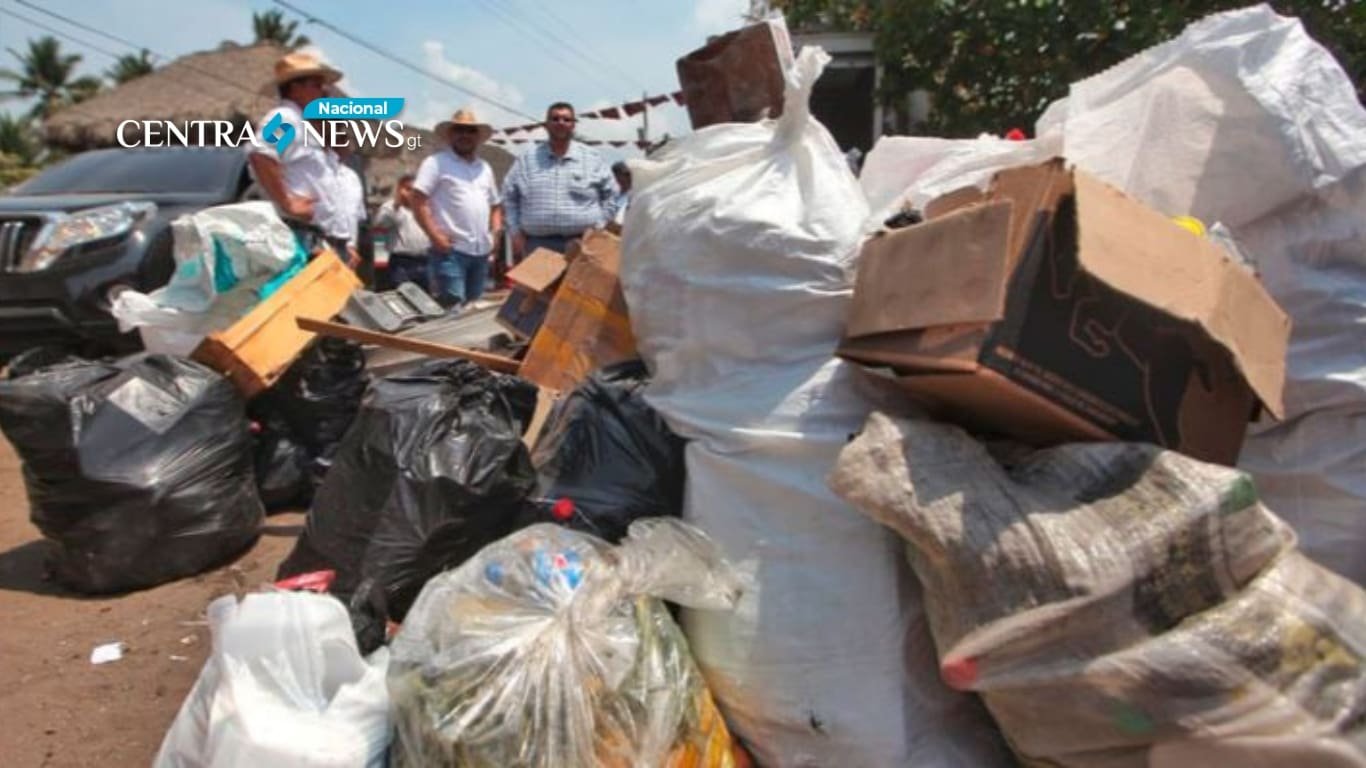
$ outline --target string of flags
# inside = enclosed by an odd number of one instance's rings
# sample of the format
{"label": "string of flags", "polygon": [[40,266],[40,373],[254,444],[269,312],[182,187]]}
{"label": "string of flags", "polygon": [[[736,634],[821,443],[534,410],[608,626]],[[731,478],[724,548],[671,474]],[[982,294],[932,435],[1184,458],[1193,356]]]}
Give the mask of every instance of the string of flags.
{"label": "string of flags", "polygon": [[[602,109],[579,113],[578,117],[585,119],[610,119],[615,120],[634,116],[643,112],[649,107],[659,106],[671,100],[680,107],[686,104],[682,90],[669,94],[663,94]],[[529,133],[542,127],[541,123],[528,124],[497,129],[494,132],[510,136],[517,133]],[[623,146],[632,142],[604,141],[585,141],[584,144],[610,144],[614,146]],[[493,139],[493,143],[528,143],[531,139]],[[642,142],[634,142],[640,146]]]}
{"label": "string of flags", "polygon": [[[615,147],[624,147],[633,145],[643,150],[648,149],[652,146],[651,142],[645,141],[613,140],[589,140],[577,139],[580,143],[591,146],[608,145]],[[510,144],[536,143],[537,140],[529,138],[491,138],[490,143],[501,145]]]}

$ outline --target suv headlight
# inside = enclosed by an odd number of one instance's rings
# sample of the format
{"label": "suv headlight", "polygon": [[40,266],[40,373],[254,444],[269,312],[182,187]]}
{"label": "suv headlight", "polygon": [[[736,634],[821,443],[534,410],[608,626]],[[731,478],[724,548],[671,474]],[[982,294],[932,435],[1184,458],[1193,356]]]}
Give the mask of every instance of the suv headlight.
{"label": "suv headlight", "polygon": [[44,227],[17,266],[18,272],[31,272],[46,269],[71,248],[87,243],[119,237],[126,234],[140,221],[154,214],[158,207],[152,202],[125,202],[85,210],[60,216]]}

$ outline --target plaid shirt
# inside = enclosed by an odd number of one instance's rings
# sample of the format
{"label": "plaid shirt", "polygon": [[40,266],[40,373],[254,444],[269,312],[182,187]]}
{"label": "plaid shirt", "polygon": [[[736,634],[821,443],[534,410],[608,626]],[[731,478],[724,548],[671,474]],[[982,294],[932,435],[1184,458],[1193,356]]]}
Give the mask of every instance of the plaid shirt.
{"label": "plaid shirt", "polygon": [[564,157],[555,157],[547,143],[542,143],[516,160],[504,183],[503,199],[508,231],[520,230],[531,236],[577,235],[590,228],[600,227],[612,220],[616,212],[617,187],[609,167],[595,151],[578,142],[572,142]]}

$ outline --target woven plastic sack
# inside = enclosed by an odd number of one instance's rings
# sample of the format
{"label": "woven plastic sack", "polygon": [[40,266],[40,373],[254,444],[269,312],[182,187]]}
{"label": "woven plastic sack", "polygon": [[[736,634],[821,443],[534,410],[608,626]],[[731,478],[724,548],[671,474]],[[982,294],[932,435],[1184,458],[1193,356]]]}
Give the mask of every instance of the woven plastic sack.
{"label": "woven plastic sack", "polygon": [[685,639],[660,599],[668,599],[700,609],[725,610],[732,607],[743,584],[704,535],[676,520],[638,520],[618,548],[595,537],[549,524],[536,524],[490,546],[462,566],[429,581],[393,642],[389,681],[398,730],[393,755],[398,766],[482,768],[626,768],[630,767],[729,768],[736,766],[731,739],[692,660]]}
{"label": "woven plastic sack", "polygon": [[830,481],[835,491],[905,537],[924,592],[944,679],[957,688],[979,692],[1021,759],[1031,765],[1178,768],[1232,765],[1366,766],[1366,593],[1295,551],[1289,528],[1261,505],[1248,475],[1146,445],[1114,443],[1068,445],[1038,452],[1001,450],[997,457],[955,426],[872,416],[861,436],[845,449]]}
{"label": "woven plastic sack", "polygon": [[383,648],[365,660],[358,651],[345,607],[334,598],[306,593],[278,592],[247,595],[241,602],[231,595],[213,601],[207,611],[214,646],[210,656],[167,734],[154,762],[155,768],[266,768],[270,766],[304,766],[308,768],[383,768],[390,741],[390,721],[385,680],[389,652]]}
{"label": "woven plastic sack", "polygon": [[714,537],[730,559],[755,574],[755,584],[732,613],[683,612],[683,623],[695,655],[726,717],[761,765],[772,766],[992,765],[997,755],[992,728],[971,698],[955,694],[938,682],[916,587],[895,539],[834,497],[823,481],[848,436],[859,428],[876,401],[854,368],[833,357],[851,301],[853,269],[867,207],[845,159],[826,130],[810,116],[807,99],[829,57],[809,47],[800,53],[789,79],[783,114],[778,120],[711,126],[671,144],[654,160],[633,162],[633,199],[623,231],[622,278],[638,348],[654,376],[644,394],[675,432],[687,440],[684,518]]}

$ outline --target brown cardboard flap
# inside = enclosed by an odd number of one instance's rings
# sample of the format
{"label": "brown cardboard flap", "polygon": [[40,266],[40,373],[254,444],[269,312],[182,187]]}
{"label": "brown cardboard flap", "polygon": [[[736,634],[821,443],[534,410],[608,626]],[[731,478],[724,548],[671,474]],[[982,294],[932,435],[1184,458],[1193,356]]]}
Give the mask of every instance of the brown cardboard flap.
{"label": "brown cardboard flap", "polygon": [[579,242],[578,250],[574,258],[591,261],[605,271],[614,275],[619,273],[620,263],[620,237],[605,230],[589,230]]}
{"label": "brown cardboard flap", "polygon": [[546,248],[538,248],[507,273],[507,278],[513,283],[524,287],[534,292],[541,293],[553,285],[563,276],[568,264],[566,257]]}
{"label": "brown cardboard flap", "polygon": [[837,356],[864,364],[891,366],[899,371],[944,371],[971,372],[980,367],[978,359],[989,329],[989,324],[938,326],[926,329],[843,339],[836,352]]}
{"label": "brown cardboard flap", "polygon": [[953,324],[992,322],[1003,317],[1009,274],[1007,268],[1007,239],[1010,228],[1012,203],[1002,202],[966,208],[926,223],[891,232],[868,241],[862,249],[854,294],[859,297],[853,304],[846,334],[851,337]]}
{"label": "brown cardboard flap", "polygon": [[1051,222],[1062,200],[1073,192],[1070,177],[1061,159],[1055,159],[1038,165],[1006,169],[995,175],[991,184],[990,194],[993,200],[1010,200],[1016,213],[1012,218],[1007,245],[1007,269],[1013,272],[1042,220]]}
{"label": "brown cardboard flap", "polygon": [[1113,436],[1047,399],[1037,395],[990,370],[983,368],[973,373],[913,375],[898,378],[895,383],[934,414],[983,431],[1002,431],[1030,444],[1045,444],[1083,440],[1112,440]]}
{"label": "brown cardboard flap", "polygon": [[936,219],[966,207],[984,202],[987,195],[986,191],[974,186],[968,186],[946,193],[934,199],[925,205],[924,218],[928,220]]}
{"label": "brown cardboard flap", "polygon": [[1079,171],[1074,171],[1078,218],[1078,260],[1082,268],[1102,281],[1168,314],[1197,324],[1228,351],[1267,410],[1279,419],[1283,417],[1283,390],[1290,321],[1254,275],[1232,261],[1217,245],[1184,229],[1104,183]]}

